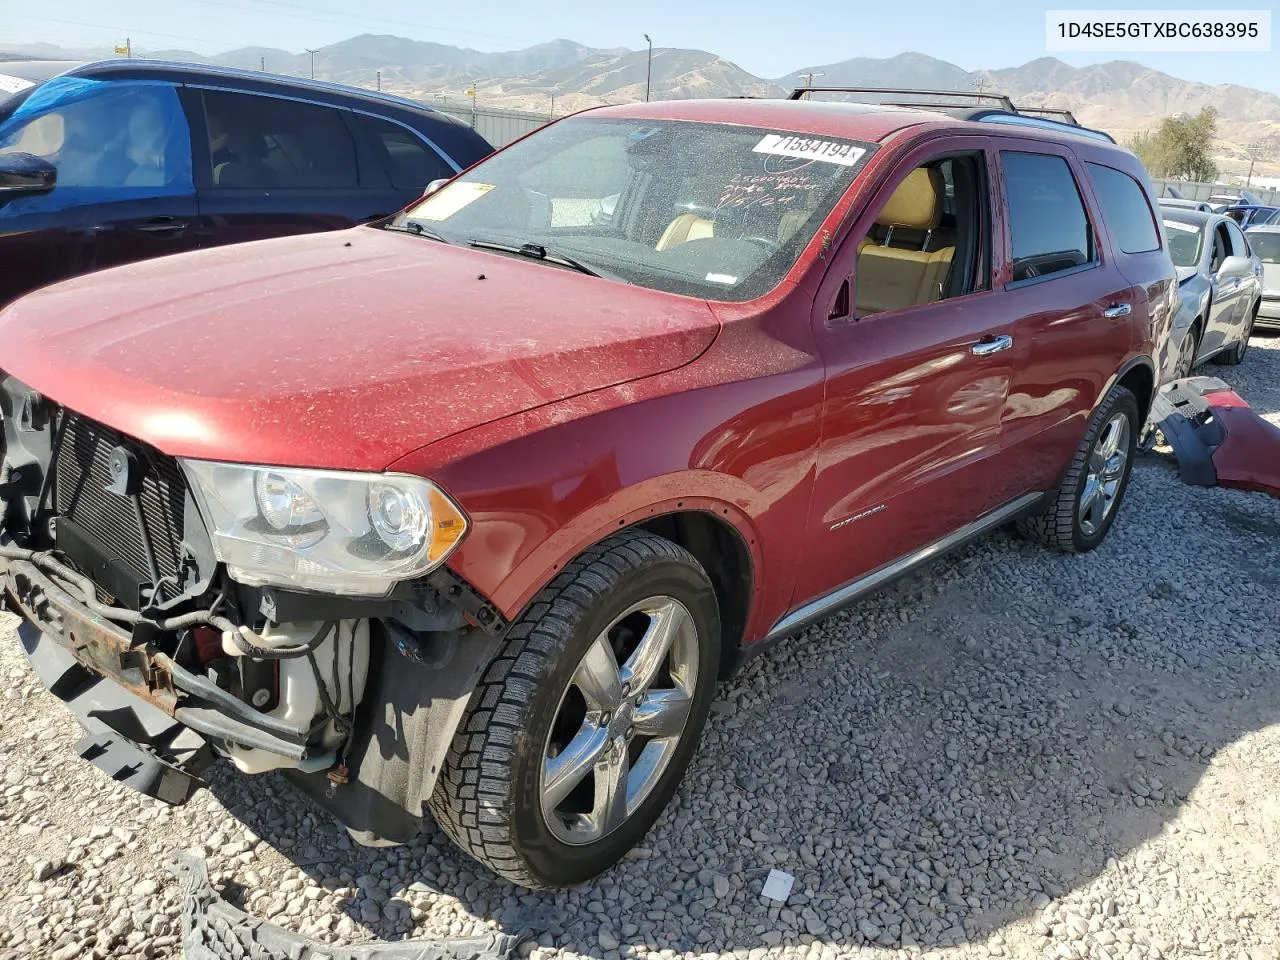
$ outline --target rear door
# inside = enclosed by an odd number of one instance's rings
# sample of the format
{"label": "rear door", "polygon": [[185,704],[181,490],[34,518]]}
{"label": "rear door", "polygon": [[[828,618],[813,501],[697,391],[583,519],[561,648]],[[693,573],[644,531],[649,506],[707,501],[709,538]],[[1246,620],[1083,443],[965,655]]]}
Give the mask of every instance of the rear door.
{"label": "rear door", "polygon": [[1017,476],[1017,487],[1038,490],[1052,490],[1080,442],[1087,420],[1102,391],[1132,347],[1135,294],[1132,283],[1119,272],[1099,226],[1099,218],[1082,189],[1083,171],[1068,148],[1044,141],[1020,141],[1009,138],[1000,145],[998,168],[1007,238],[997,282],[1003,291],[1003,301],[1017,317],[1015,337],[1023,347],[1014,374],[1003,426],[1004,444],[1016,454],[1006,461]]}
{"label": "rear door", "polygon": [[0,152],[26,152],[46,158],[58,169],[58,181],[52,193],[0,201],[0,304],[47,283],[110,266],[192,249],[196,244],[196,197],[192,174],[190,132],[173,84],[146,81],[99,81],[63,76],[47,83],[0,126]]}
{"label": "rear door", "polygon": [[390,213],[385,174],[369,161],[362,170],[350,110],[248,91],[188,88],[186,100],[197,144],[195,159],[200,205],[200,238],[203,245],[211,246],[348,227]]}
{"label": "rear door", "polygon": [[1118,269],[1134,287],[1133,312],[1129,322],[1137,338],[1135,349],[1156,358],[1163,358],[1172,327],[1175,299],[1176,275],[1147,188],[1137,179],[1143,174],[1136,162],[1127,170],[1119,169],[1126,159],[1109,155],[1105,157],[1117,164],[1087,161],[1084,165],[1096,208],[1101,212],[1102,225],[1108,234],[1109,246]]}
{"label": "rear door", "polygon": [[[373,188],[381,195],[374,204],[389,213],[398,211],[425,193],[427,186],[434,180],[452,178],[459,169],[415,129],[387,118],[355,111],[353,118],[358,133],[363,138],[369,154],[384,174],[385,185]],[[373,178],[363,176],[365,183]]]}

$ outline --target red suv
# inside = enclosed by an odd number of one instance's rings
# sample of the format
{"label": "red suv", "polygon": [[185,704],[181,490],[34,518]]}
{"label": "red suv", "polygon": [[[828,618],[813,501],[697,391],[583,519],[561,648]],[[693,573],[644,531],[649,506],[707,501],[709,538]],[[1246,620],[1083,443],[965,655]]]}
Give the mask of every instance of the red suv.
{"label": "red suv", "polygon": [[32,293],[0,315],[4,431],[3,580],[35,669],[90,727],[81,752],[120,779],[174,802],[187,798],[212,751],[250,772],[283,767],[362,840],[406,840],[428,809],[465,852],[528,887],[574,884],[608,867],[644,835],[670,799],[695,749],[717,684],[742,659],[968,539],[1008,523],[1053,548],[1083,552],[1099,545],[1116,519],[1157,377],[1154,360],[1170,325],[1176,280],[1141,164],[1127,151],[1046,120],[1034,125],[845,103],[721,99],[599,108],[555,123],[492,156],[382,226],[253,243],[123,267]]}

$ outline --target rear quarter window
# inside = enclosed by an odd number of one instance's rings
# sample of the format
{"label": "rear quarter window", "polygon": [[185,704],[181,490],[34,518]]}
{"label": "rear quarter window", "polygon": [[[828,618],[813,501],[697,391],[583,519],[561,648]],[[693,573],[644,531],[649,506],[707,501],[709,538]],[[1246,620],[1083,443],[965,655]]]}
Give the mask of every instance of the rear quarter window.
{"label": "rear quarter window", "polygon": [[1156,251],[1161,246],[1153,214],[1142,187],[1135,179],[1123,172],[1101,164],[1087,163],[1085,165],[1097,191],[1103,214],[1120,251],[1129,254]]}

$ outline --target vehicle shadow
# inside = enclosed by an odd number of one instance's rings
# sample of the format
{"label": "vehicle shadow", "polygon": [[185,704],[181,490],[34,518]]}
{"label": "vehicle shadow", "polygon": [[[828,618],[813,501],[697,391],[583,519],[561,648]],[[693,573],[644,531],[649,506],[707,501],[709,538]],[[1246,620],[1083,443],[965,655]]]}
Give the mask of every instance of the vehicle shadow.
{"label": "vehicle shadow", "polygon": [[[1189,804],[1214,755],[1246,734],[1280,721],[1280,611],[1273,599],[1280,580],[1280,502],[1259,494],[1185,487],[1165,464],[1145,459],[1137,469],[1119,520],[1103,548],[1084,556],[1051,555],[1004,532],[977,543],[770,651],[721,688],[703,743],[674,801],[641,847],[600,879],[570,891],[531,894],[498,879],[460,854],[432,824],[409,846],[379,850],[354,847],[344,831],[280,779],[249,791],[234,773],[217,773],[211,788],[236,816],[318,882],[353,887],[375,875],[389,882],[380,892],[363,890],[345,901],[346,914],[378,938],[472,933],[484,922],[531,933],[544,946],[615,960],[621,948],[701,953],[803,944],[898,947],[983,941],[1068,891],[1078,889],[1161,833]],[[795,875],[794,893],[785,907],[760,899],[762,882],[772,867]],[[444,919],[432,926],[414,923],[413,906]],[[1182,545],[1194,534],[1194,555]]]}

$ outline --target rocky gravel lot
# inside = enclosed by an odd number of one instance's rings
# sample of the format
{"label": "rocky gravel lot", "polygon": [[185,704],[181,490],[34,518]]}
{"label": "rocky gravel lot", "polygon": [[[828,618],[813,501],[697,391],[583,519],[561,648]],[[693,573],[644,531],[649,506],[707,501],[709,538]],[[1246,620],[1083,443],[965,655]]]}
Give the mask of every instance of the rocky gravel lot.
{"label": "rocky gravel lot", "polygon": [[[1183,486],[1165,463],[1147,457],[1137,470],[1119,521],[1103,548],[1085,558],[1051,555],[1006,534],[996,535],[777,648],[722,688],[703,745],[677,798],[641,850],[596,883],[558,894],[533,895],[499,882],[456,852],[434,827],[407,848],[363,850],[276,775],[250,780],[220,766],[210,787],[183,808],[171,808],[117,786],[71,753],[79,727],[31,675],[5,616],[0,646],[0,957],[177,957],[179,888],[160,865],[167,850],[186,847],[208,856],[212,875],[228,899],[301,933],[335,942],[529,929],[523,952],[540,960],[738,956],[743,959],[925,956],[1278,959],[1280,950],[1280,502],[1262,495]],[[1280,424],[1280,338],[1258,338],[1243,368],[1212,368]],[[761,899],[761,885],[772,867],[795,875],[795,890],[785,906]]]}

